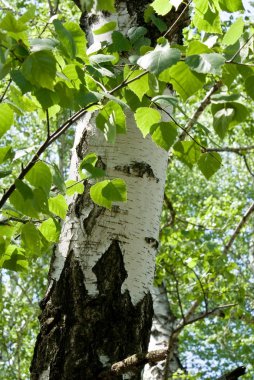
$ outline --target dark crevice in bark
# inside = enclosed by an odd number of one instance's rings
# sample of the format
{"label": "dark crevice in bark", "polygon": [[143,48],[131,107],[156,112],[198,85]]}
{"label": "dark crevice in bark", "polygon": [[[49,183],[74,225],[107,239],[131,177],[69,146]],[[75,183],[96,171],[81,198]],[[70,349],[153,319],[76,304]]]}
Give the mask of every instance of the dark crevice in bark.
{"label": "dark crevice in bark", "polygon": [[119,165],[114,168],[115,170],[120,171],[126,174],[134,176],[143,178],[145,175],[149,178],[151,178],[155,179],[158,184],[159,180],[157,177],[156,178],[153,171],[151,167],[148,163],[142,162],[133,161],[131,164],[121,166]]}
{"label": "dark crevice in bark", "polygon": [[[50,380],[93,380],[101,378],[100,374],[107,372],[113,363],[123,359],[133,353],[146,352],[148,345],[148,338],[151,325],[152,305],[151,295],[147,294],[135,307],[132,303],[128,291],[122,294],[121,287],[127,275],[124,265],[122,253],[117,241],[113,241],[108,249],[96,264],[93,269],[97,279],[98,295],[94,296],[88,295],[84,282],[84,277],[79,262],[71,251],[67,258],[60,279],[55,284],[48,297],[46,302],[42,303],[42,313],[40,317],[41,329],[35,348],[34,356],[31,367],[31,380],[38,380],[40,374],[50,366]],[[140,370],[136,373],[130,379],[140,379]],[[110,375],[111,379],[122,379],[122,376]]]}

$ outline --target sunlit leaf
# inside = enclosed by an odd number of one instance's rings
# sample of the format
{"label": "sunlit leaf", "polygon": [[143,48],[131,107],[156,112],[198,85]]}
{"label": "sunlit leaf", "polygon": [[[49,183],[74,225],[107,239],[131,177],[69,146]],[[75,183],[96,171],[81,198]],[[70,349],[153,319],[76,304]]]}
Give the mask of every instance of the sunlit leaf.
{"label": "sunlit leaf", "polygon": [[207,180],[208,179],[209,179],[220,169],[222,160],[220,155],[216,152],[212,152],[210,153],[203,153],[200,157],[198,161],[198,166],[201,171]]}
{"label": "sunlit leaf", "polygon": [[117,178],[112,180],[107,180],[100,182],[97,183],[90,188],[90,195],[93,202],[99,205],[107,208],[111,208],[113,202],[126,202],[127,200],[127,194],[126,185],[124,181],[121,179]]}
{"label": "sunlit leaf", "polygon": [[140,130],[142,133],[144,138],[150,132],[150,128],[151,128],[153,124],[157,123],[161,120],[161,116],[159,112],[156,110],[152,108],[146,107],[139,107],[136,111],[134,115],[137,125],[137,126]]}
{"label": "sunlit leaf", "polygon": [[49,198],[48,202],[49,208],[50,211],[54,214],[58,216],[62,219],[65,219],[68,208],[67,202],[66,201],[63,195],[60,194],[54,197],[50,198]]}
{"label": "sunlit leaf", "polygon": [[181,54],[180,50],[174,48],[170,48],[169,43],[165,43],[162,45],[157,45],[153,51],[149,52],[143,56],[137,61],[138,65],[147,70],[157,75],[161,73],[164,70],[176,64],[180,60]]}

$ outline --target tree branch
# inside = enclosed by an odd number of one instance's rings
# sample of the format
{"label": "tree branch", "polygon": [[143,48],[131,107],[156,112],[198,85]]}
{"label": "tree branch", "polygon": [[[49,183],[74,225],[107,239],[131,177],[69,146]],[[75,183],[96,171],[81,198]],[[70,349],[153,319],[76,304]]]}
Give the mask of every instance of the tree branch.
{"label": "tree branch", "polygon": [[242,375],[246,374],[246,367],[242,366],[241,366],[229,372],[216,379],[217,380],[238,380]]}
{"label": "tree branch", "polygon": [[[66,132],[71,125],[79,120],[83,116],[88,112],[89,108],[99,103],[99,101],[90,104],[78,111],[65,122],[53,133],[49,136],[47,138],[43,144],[39,148],[33,157],[25,167],[21,171],[17,178],[21,180],[24,179],[25,176],[38,160],[39,158],[52,143],[59,138],[62,134]],[[147,70],[136,77],[129,80],[124,81],[119,85],[114,88],[107,93],[110,95],[114,94],[118,90],[124,87],[148,73]],[[3,195],[0,201],[0,210],[17,187],[15,183],[13,183]]]}
{"label": "tree branch", "polygon": [[241,230],[248,220],[250,216],[254,211],[254,203],[253,203],[246,212],[243,216],[241,220],[235,229],[229,241],[224,247],[224,254],[226,254],[229,250],[237,237],[240,233]]}
{"label": "tree branch", "polygon": [[[171,219],[167,224],[167,227],[173,226],[175,221],[175,217],[176,213],[172,203],[168,196],[167,196],[165,192],[164,195],[164,201],[166,205],[166,206],[170,213]],[[162,228],[163,230],[163,227]]]}
{"label": "tree branch", "polygon": [[234,153],[239,154],[245,151],[254,150],[254,145],[249,145],[251,146],[235,147],[230,147],[212,148],[205,148],[205,153],[210,152],[230,152]]}
{"label": "tree branch", "polygon": [[[127,372],[134,372],[139,367],[144,365],[148,363],[153,364],[166,359],[168,354],[172,348],[170,343],[167,348],[163,349],[156,350],[145,353],[140,353],[132,355],[112,365],[109,371],[102,372],[99,376],[100,379],[111,379],[110,375],[121,375]],[[220,306],[208,312],[198,316],[195,320],[199,320],[205,317],[209,316],[219,310],[234,306],[236,304],[226,305]],[[173,339],[175,340],[180,331],[183,327],[180,329],[175,329],[171,335],[171,340]],[[194,323],[194,319],[192,319],[188,322],[186,324]]]}
{"label": "tree branch", "polygon": [[211,102],[211,97],[216,91],[221,88],[223,84],[221,81],[217,81],[206,95],[202,101],[197,109],[189,120],[184,128],[184,129],[179,138],[179,140],[184,140],[188,133],[196,123],[201,115],[205,109]]}
{"label": "tree branch", "polygon": [[173,32],[175,28],[175,27],[178,23],[187,10],[190,5],[192,1],[193,0],[189,0],[187,4],[186,4],[184,8],[177,18],[167,31],[163,34],[163,37],[169,37]]}

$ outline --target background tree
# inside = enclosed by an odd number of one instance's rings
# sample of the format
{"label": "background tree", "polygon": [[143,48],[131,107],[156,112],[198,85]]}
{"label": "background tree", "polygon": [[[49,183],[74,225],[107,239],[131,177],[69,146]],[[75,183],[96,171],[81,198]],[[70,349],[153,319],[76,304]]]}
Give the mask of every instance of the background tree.
{"label": "background tree", "polygon": [[[165,194],[165,210],[163,220],[157,282],[165,278],[172,311],[176,319],[176,326],[171,335],[171,344],[180,338],[180,346],[185,353],[198,342],[200,356],[200,332],[204,333],[204,324],[199,328],[197,323],[191,333],[187,333],[186,326],[191,322],[213,317],[217,324],[204,322],[207,330],[219,334],[222,326],[232,326],[243,336],[246,325],[246,337],[251,336],[251,274],[246,247],[250,242],[252,230],[247,228],[246,235],[242,235],[242,229],[250,219],[252,211],[252,192],[248,190],[250,178],[235,175],[237,195],[229,185],[230,195],[223,193],[225,183],[218,178],[219,172],[225,178],[224,169],[234,166],[234,173],[239,173],[237,161],[230,158],[221,164],[220,150],[229,151],[228,156],[238,153],[240,170],[247,170],[248,175],[252,176],[250,154],[252,148],[248,138],[252,135],[251,112],[244,106],[238,94],[252,98],[251,36],[239,17],[225,35],[220,35],[222,31],[219,24],[219,10],[235,11],[243,9],[241,2],[230,5],[226,2],[202,3],[195,1],[193,24],[197,29],[194,36],[192,27],[185,32],[185,49],[175,45],[171,51],[165,41],[159,39],[155,54],[150,50],[148,36],[141,28],[134,37],[130,35],[125,39],[116,34],[112,46],[103,46],[100,57],[94,52],[89,57],[82,54],[83,35],[71,24],[53,23],[54,40],[42,38],[28,41],[26,34],[26,21],[32,23],[34,9],[30,9],[24,17],[21,2],[19,20],[14,21],[10,11],[1,21],[2,35],[1,76],[7,81],[3,88],[1,129],[2,134],[11,126],[13,111],[17,114],[15,131],[10,130],[5,136],[1,150],[4,181],[6,189],[1,205],[9,198],[11,203],[3,212],[1,250],[3,267],[11,269],[22,269],[37,255],[50,249],[51,243],[57,240],[60,229],[57,217],[64,217],[66,205],[62,197],[48,193],[53,181],[59,192],[65,193],[63,181],[55,165],[50,166],[51,177],[44,161],[55,161],[55,153],[46,156],[44,152],[81,113],[75,115],[54,133],[52,129],[59,116],[60,107],[74,110],[96,101],[103,107],[102,96],[108,96],[112,101],[112,94],[106,94],[119,84],[123,87],[113,100],[127,102],[135,114],[137,124],[143,133],[149,132],[155,142],[165,149],[169,149],[174,142],[173,155],[192,168],[192,172],[186,172],[181,164],[173,160],[170,166],[169,184]],[[45,155],[44,160],[39,162],[36,154],[29,165],[21,168],[20,181],[15,182],[16,189],[11,197],[14,187],[7,188],[19,174],[20,159],[17,153],[10,169],[9,159],[13,159],[10,146],[22,121],[33,120],[20,114],[25,111],[33,112],[42,107],[46,125],[46,140],[38,152]],[[167,15],[163,22],[161,17],[169,11],[169,4],[157,1],[146,12],[146,20],[156,36],[173,30],[174,24]],[[152,120],[151,128],[141,120],[149,110],[151,96],[159,109],[172,105],[179,110],[171,125]],[[134,51],[141,56],[148,51],[145,57],[131,61],[132,65],[137,63],[140,68],[130,66],[134,73],[125,67],[124,74],[120,73],[120,63],[109,59],[110,54],[116,56],[124,46],[129,55]],[[116,127],[120,121],[111,115],[117,112],[115,103],[108,103],[100,112],[103,118],[113,104],[113,110],[106,120],[108,131],[103,128],[108,140],[112,141]],[[204,345],[204,360],[209,350],[218,361],[224,356],[223,365],[227,366],[233,364],[229,351],[213,346],[210,333],[210,342]],[[87,157],[80,167],[81,175],[95,178],[101,166],[94,156],[89,162]],[[196,167],[208,178],[214,174],[209,198],[204,180],[197,188]],[[239,343],[237,352],[242,352],[236,364],[248,364],[251,377],[251,358],[246,357],[248,346]],[[112,192],[101,191],[94,201],[100,204],[116,200]],[[170,96],[160,96],[168,81],[182,100]],[[74,189],[83,192],[82,183],[70,181],[67,185],[69,196]],[[45,21],[43,27],[44,37],[50,37],[52,29],[51,22],[44,30]],[[50,6],[51,16],[59,9],[64,15],[64,10],[56,4],[56,8]],[[113,80],[108,71],[119,70],[117,78]],[[237,253],[232,245],[236,239],[240,244]],[[108,31],[116,26],[111,22],[102,32]],[[18,144],[27,131],[21,128]],[[236,203],[240,188],[244,196]],[[84,81],[81,73],[84,63],[86,68]],[[178,197],[186,193],[187,203]],[[219,370],[215,364],[213,370],[222,373],[221,362]],[[56,77],[55,67],[63,74]],[[6,347],[4,352],[13,352],[13,348]],[[54,323],[48,317],[49,330]],[[211,377],[211,372],[197,375]],[[179,50],[185,62],[179,61]],[[223,92],[218,95],[213,94],[221,88]],[[7,278],[3,277],[3,285],[7,286]],[[239,224],[235,223],[235,216],[239,216]],[[20,356],[18,348],[16,356],[18,363]],[[209,34],[198,34],[203,29]],[[176,129],[181,140],[176,139]],[[31,174],[24,177],[33,166]],[[232,146],[236,141],[241,147]],[[149,69],[146,75],[141,69]],[[172,177],[174,166],[177,173]],[[223,196],[218,197],[218,188]],[[190,105],[195,109],[189,113]],[[220,139],[224,139],[224,149]],[[43,183],[37,177],[43,177]]]}

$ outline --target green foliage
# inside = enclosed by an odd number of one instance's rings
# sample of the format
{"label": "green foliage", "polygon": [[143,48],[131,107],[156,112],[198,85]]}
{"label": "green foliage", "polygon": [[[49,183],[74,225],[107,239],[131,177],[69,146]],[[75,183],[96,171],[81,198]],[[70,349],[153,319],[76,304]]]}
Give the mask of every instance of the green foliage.
{"label": "green foliage", "polygon": [[101,206],[108,208],[111,208],[112,204],[112,202],[126,202],[127,200],[127,195],[126,186],[125,182],[121,179],[120,178],[116,178],[116,179],[109,181],[111,180],[105,180],[101,182],[99,182],[92,186],[90,190],[91,199],[96,203]]}

